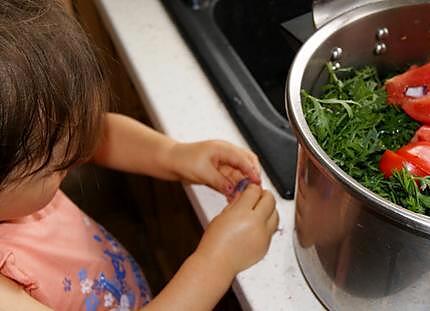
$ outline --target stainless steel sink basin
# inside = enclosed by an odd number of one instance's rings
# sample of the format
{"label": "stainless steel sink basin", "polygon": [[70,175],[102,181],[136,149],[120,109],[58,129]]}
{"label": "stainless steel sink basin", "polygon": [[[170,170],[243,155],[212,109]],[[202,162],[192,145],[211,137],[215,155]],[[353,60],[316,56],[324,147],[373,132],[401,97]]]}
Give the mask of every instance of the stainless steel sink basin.
{"label": "stainless steel sink basin", "polygon": [[183,35],[191,47],[222,97],[227,108],[244,136],[252,148],[259,156],[262,163],[272,182],[280,194],[287,199],[292,199],[294,194],[296,155],[296,140],[290,129],[284,107],[284,90],[287,73],[298,47],[286,40],[280,24],[311,10],[311,1],[293,0],[181,0],[162,0],[165,6],[178,25]]}

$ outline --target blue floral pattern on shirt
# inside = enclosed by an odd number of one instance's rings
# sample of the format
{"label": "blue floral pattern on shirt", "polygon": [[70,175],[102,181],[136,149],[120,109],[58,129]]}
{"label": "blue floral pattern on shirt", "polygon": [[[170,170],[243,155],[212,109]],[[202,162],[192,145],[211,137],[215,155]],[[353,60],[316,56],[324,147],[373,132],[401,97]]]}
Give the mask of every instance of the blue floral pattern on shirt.
{"label": "blue floral pattern on shirt", "polygon": [[[132,256],[128,254],[117,240],[102,226],[98,225],[100,233],[93,236],[93,239],[101,244],[111,246],[103,249],[103,255],[111,262],[114,273],[113,279],[109,279],[102,270],[96,277],[91,278],[88,274],[87,270],[83,267],[78,271],[76,276],[78,277],[80,290],[84,297],[85,311],[96,311],[102,302],[104,308],[113,311],[128,311],[142,306],[150,301],[151,293],[146,281],[139,266]],[[139,290],[139,293],[134,293],[127,283],[127,271],[126,267],[127,263],[131,268],[131,272]],[[70,277],[66,276],[63,281],[64,292],[70,292],[72,288],[72,281]],[[142,302],[140,306],[136,306],[136,295],[139,295]],[[88,225],[88,218],[84,221]]]}

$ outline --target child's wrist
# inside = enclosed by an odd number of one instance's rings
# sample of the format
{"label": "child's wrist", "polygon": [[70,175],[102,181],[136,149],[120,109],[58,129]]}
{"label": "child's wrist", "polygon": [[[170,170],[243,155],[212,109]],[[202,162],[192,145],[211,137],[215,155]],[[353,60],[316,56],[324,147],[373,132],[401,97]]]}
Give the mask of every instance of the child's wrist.
{"label": "child's wrist", "polygon": [[170,140],[165,148],[165,150],[164,154],[161,158],[162,165],[166,168],[165,169],[171,177],[172,180],[180,181],[181,180],[181,176],[178,168],[176,151],[181,144],[181,143],[174,140]]}
{"label": "child's wrist", "polygon": [[196,262],[200,265],[204,266],[210,271],[212,271],[220,277],[224,277],[227,282],[231,283],[239,271],[237,271],[231,261],[228,260],[228,256],[224,256],[221,254],[218,255],[214,254],[209,254],[205,251],[202,251],[199,247],[190,257],[190,259]]}

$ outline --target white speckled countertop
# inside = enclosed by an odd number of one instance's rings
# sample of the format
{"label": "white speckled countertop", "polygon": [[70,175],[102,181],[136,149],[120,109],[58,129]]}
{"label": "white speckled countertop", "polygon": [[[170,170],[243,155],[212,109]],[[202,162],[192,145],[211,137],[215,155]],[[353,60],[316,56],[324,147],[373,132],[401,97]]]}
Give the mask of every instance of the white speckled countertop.
{"label": "white speckled countertop", "polygon": [[[180,141],[191,141],[218,138],[226,140],[242,146],[248,146],[211,84],[190,50],[178,32],[159,0],[96,0],[100,12],[152,120],[159,130]],[[300,271],[293,249],[292,236],[294,221],[294,202],[285,200],[278,196],[267,175],[263,172],[263,186],[273,191],[276,196],[282,231],[275,234],[268,253],[262,261],[238,275],[233,285],[234,290],[245,310],[323,310],[322,306],[311,291]],[[186,191],[201,222],[205,226],[226,204],[223,196],[203,186],[187,186]]]}

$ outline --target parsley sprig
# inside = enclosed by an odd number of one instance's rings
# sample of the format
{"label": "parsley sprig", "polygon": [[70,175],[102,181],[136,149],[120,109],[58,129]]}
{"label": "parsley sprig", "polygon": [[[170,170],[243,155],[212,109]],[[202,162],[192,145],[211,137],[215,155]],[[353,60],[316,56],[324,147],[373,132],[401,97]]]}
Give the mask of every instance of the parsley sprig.
{"label": "parsley sprig", "polygon": [[321,146],[332,159],[347,173],[362,184],[374,192],[391,201],[415,212],[430,215],[430,177],[421,178],[412,176],[405,170],[395,172],[391,178],[385,179],[379,169],[379,161],[382,154],[386,149],[395,150],[408,143],[420,125],[410,118],[396,106],[388,105],[386,101],[386,93],[375,67],[368,66],[360,69],[346,68],[333,72],[332,67],[329,63],[327,67],[328,77],[328,83],[321,88],[322,95],[317,97],[302,89],[302,100],[305,117],[313,134]]}

